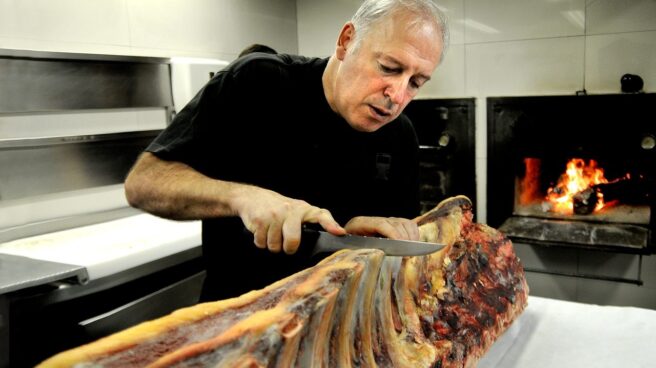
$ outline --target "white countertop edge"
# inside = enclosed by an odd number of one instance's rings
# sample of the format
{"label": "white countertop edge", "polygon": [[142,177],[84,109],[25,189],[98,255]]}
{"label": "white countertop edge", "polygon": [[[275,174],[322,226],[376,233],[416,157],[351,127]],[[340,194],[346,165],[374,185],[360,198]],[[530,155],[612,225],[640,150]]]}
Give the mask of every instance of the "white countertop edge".
{"label": "white countertop edge", "polygon": [[140,214],[111,221],[64,230],[16,240],[0,244],[0,253],[18,255],[36,259],[83,266],[87,268],[89,279],[93,280],[193,248],[201,245],[201,221],[174,221],[161,218],[148,214]]}

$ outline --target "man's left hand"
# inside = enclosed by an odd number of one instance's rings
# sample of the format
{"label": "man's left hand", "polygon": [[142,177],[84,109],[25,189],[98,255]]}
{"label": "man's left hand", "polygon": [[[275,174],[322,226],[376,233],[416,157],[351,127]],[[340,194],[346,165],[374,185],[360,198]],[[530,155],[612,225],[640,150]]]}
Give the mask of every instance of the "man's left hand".
{"label": "man's left hand", "polygon": [[417,224],[411,220],[402,218],[386,217],[375,217],[359,216],[351,219],[344,228],[349,234],[368,236],[380,236],[392,239],[403,240],[419,240],[419,230]]}

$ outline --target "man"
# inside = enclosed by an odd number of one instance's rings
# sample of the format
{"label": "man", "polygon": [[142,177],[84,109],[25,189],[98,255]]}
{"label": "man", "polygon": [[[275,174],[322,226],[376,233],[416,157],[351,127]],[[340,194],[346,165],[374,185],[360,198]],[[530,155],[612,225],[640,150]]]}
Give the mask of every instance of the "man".
{"label": "man", "polygon": [[333,234],[375,235],[397,239],[418,240],[418,227],[409,219],[418,215],[417,139],[409,121],[401,112],[431,75],[441,59],[447,36],[443,15],[430,0],[367,0],[340,32],[334,53],[329,59],[314,59],[288,55],[251,54],[240,58],[218,73],[176,117],[170,126],[145,150],[126,179],[126,195],[130,204],[159,216],[182,220],[203,219],[203,250],[207,273],[202,300],[212,300],[236,296],[250,290],[260,288],[313,264],[317,260],[295,255],[300,242],[302,223],[314,223]]}
{"label": "man", "polygon": [[239,57],[240,57],[256,52],[260,52],[272,54],[277,54],[276,50],[268,46],[261,44],[251,44],[242,50],[238,56]]}

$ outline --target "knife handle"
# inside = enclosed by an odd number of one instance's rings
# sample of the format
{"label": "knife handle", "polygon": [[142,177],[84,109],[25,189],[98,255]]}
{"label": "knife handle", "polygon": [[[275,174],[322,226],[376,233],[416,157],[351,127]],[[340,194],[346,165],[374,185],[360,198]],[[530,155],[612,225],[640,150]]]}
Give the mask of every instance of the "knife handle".
{"label": "knife handle", "polygon": [[303,252],[300,254],[309,254],[311,257],[321,253],[319,248],[317,245],[317,241],[319,237],[319,231],[325,230],[318,224],[314,223],[306,223],[302,225],[301,242],[297,251],[298,252]]}
{"label": "knife handle", "polygon": [[[287,255],[285,256],[306,257],[312,257],[319,253],[317,250],[316,243],[319,236],[319,231],[324,229],[318,224],[312,223],[303,223],[302,228],[300,244],[296,252],[292,255]],[[253,235],[244,225],[243,230],[244,237],[246,236],[254,242]]]}

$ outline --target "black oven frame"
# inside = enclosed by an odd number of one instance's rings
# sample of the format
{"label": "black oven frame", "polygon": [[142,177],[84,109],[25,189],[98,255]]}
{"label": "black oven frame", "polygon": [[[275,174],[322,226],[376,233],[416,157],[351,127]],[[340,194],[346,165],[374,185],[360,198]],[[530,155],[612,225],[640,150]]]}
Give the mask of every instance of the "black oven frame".
{"label": "black oven frame", "polygon": [[421,212],[424,213],[432,209],[441,201],[449,197],[457,195],[466,195],[476,206],[475,155],[475,98],[447,98],[443,99],[419,99],[411,101],[403,113],[409,117],[415,129],[419,144],[420,198]]}
{"label": "black oven frame", "polygon": [[[488,150],[487,181],[487,223],[494,227],[499,227],[514,214],[515,186],[516,175],[521,172],[524,157],[548,157],[552,159],[565,159],[579,156],[604,160],[611,159],[617,162],[625,162],[630,166],[641,167],[648,172],[649,180],[653,183],[656,167],[656,149],[644,149],[640,143],[646,138],[656,138],[656,108],[656,94],[635,94],[503,97],[487,98],[487,146]],[[651,207],[650,223],[645,225],[648,229],[647,247],[639,249],[603,246],[595,249],[625,253],[656,254],[656,246],[654,242],[656,191],[652,190],[647,204]],[[548,246],[586,248],[582,245],[544,241],[530,241],[531,244]],[[526,239],[514,239],[510,236],[511,240],[526,242]]]}

